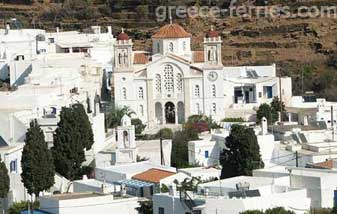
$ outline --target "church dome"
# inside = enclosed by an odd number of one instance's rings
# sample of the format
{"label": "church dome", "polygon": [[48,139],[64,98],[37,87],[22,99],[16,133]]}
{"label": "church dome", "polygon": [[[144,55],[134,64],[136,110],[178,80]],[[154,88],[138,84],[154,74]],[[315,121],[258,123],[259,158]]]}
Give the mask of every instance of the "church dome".
{"label": "church dome", "polygon": [[122,28],[122,32],[118,35],[117,39],[120,40],[129,40],[129,38],[128,34],[125,33],[123,29]]}
{"label": "church dome", "polygon": [[160,28],[158,32],[151,37],[154,39],[161,39],[178,38],[188,38],[192,36],[190,33],[186,32],[184,28],[181,26],[177,24],[168,24]]}
{"label": "church dome", "polygon": [[213,29],[213,28],[212,26],[210,30],[206,35],[206,37],[209,38],[215,38],[219,37],[219,33]]}

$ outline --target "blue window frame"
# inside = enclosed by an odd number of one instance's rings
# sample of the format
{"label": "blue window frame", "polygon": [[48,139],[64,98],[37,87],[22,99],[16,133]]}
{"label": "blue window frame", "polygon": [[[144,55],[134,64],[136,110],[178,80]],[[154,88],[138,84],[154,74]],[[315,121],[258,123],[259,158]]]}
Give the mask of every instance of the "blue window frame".
{"label": "blue window frame", "polygon": [[209,158],[209,151],[205,151],[205,158]]}
{"label": "blue window frame", "polygon": [[266,90],[267,88],[267,97],[268,99],[273,98],[273,90],[271,86],[267,86]]}
{"label": "blue window frame", "polygon": [[10,162],[10,172],[15,172],[16,174],[17,170],[17,160],[14,160]]}

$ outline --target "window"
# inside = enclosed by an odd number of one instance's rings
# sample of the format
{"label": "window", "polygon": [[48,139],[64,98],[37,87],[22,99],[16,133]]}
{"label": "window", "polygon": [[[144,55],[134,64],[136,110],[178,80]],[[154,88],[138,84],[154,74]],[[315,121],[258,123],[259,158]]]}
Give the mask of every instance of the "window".
{"label": "window", "polygon": [[164,209],[165,208],[159,207],[158,213],[161,214],[165,214]]}
{"label": "window", "polygon": [[155,79],[155,87],[157,92],[160,93],[161,91],[161,75],[160,74],[156,74]]}
{"label": "window", "polygon": [[183,50],[186,51],[186,41],[184,41],[183,44]]}
{"label": "window", "polygon": [[55,38],[48,38],[48,42],[53,44],[54,42],[55,44]]}
{"label": "window", "polygon": [[201,113],[200,108],[200,104],[198,103],[196,103],[196,113],[199,114]]}
{"label": "window", "polygon": [[216,110],[217,106],[216,108],[216,103],[212,103],[212,113],[215,114],[216,114]]}
{"label": "window", "polygon": [[139,106],[139,111],[141,116],[144,116],[144,106],[142,105]]}
{"label": "window", "polygon": [[178,91],[182,91],[182,84],[183,86],[182,79],[182,75],[183,74],[179,73],[177,75],[177,89]]}
{"label": "window", "polygon": [[199,85],[195,85],[194,93],[195,97],[200,97],[200,86]]}
{"label": "window", "polygon": [[169,51],[172,52],[174,51],[174,46],[172,42],[170,42],[169,47]]}
{"label": "window", "polygon": [[212,97],[216,97],[216,87],[214,83],[211,87],[211,89]]}
{"label": "window", "polygon": [[173,67],[170,65],[166,65],[164,69],[164,86],[166,91],[169,92],[173,92],[174,81],[173,78]]}
{"label": "window", "polygon": [[17,160],[14,160],[10,162],[10,172],[13,173],[11,172],[16,173],[17,171]]}
{"label": "window", "polygon": [[139,87],[139,89],[138,93],[139,99],[144,99],[144,92],[143,87]]}
{"label": "window", "polygon": [[157,52],[160,52],[160,43],[158,41],[157,46]]}
{"label": "window", "polygon": [[127,98],[127,91],[125,87],[123,87],[122,90],[122,97],[125,101]]}
{"label": "window", "polygon": [[205,158],[209,158],[209,151],[205,151]]}

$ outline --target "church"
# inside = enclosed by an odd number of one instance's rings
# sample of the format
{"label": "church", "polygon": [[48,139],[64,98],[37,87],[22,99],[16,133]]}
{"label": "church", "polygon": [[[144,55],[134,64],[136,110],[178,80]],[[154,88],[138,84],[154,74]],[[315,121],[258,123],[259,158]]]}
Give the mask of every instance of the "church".
{"label": "church", "polygon": [[247,120],[254,120],[254,116],[259,105],[263,103],[270,103],[275,96],[279,97],[287,104],[292,95],[291,77],[276,77],[276,65],[224,67],[222,63],[222,36],[212,27],[205,34],[203,45],[203,50],[191,50],[192,35],[181,26],[172,22],[160,28],[152,37],[152,52],[140,51],[133,51],[133,42],[123,30],[118,36],[114,48],[114,59],[110,82],[114,101],[116,106],[129,106],[148,127],[154,127],[158,125],[176,125],[184,123],[189,116],[197,114],[207,115],[218,121],[227,117],[241,117]]}

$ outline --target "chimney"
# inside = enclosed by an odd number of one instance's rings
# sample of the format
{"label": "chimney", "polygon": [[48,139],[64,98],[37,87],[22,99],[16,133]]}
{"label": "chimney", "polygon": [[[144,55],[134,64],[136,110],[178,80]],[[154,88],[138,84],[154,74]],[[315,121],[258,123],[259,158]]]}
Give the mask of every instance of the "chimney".
{"label": "chimney", "polygon": [[176,190],[176,185],[173,183],[174,184],[170,185],[169,190],[169,195],[171,196],[175,196]]}
{"label": "chimney", "polygon": [[303,124],[304,126],[308,126],[309,125],[308,122],[308,117],[306,114],[303,119]]}
{"label": "chimney", "polygon": [[5,33],[6,35],[9,34],[10,30],[10,25],[8,24],[6,24],[6,32]]}
{"label": "chimney", "polygon": [[107,27],[108,31],[108,34],[111,35],[112,35],[112,27],[110,26]]}
{"label": "chimney", "polygon": [[268,123],[266,118],[264,116],[262,119],[261,129],[262,127],[262,135],[266,135],[268,132]]}

